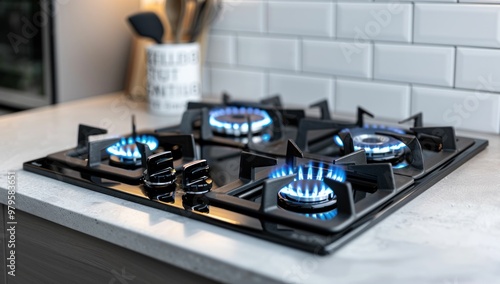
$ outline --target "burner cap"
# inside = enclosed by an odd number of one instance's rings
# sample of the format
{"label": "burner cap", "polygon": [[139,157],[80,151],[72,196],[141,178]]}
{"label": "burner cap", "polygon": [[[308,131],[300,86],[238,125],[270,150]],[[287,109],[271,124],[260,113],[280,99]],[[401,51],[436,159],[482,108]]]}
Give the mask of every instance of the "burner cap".
{"label": "burner cap", "polygon": [[213,130],[219,133],[232,136],[240,136],[247,135],[249,130],[248,119],[251,121],[251,134],[259,133],[272,124],[272,120],[267,112],[256,108],[244,107],[228,107],[224,108],[214,109],[210,111],[209,117],[209,122]]}
{"label": "burner cap", "polygon": [[342,168],[334,166],[324,167],[323,164],[316,164],[311,163],[308,165],[301,165],[294,169],[287,166],[278,169],[271,173],[270,178],[276,178],[288,175],[296,174],[294,181],[282,188],[278,193],[278,204],[285,209],[301,213],[325,213],[335,209],[336,205],[336,197],[333,189],[328,186],[323,182],[323,178],[326,177],[341,182],[346,181],[346,173]]}
{"label": "burner cap", "polygon": [[[352,137],[355,151],[363,149],[366,151],[367,160],[373,162],[392,162],[399,163],[407,148],[407,146],[401,141],[395,138],[385,135],[375,134],[379,131],[385,131],[392,132],[396,134],[405,134],[404,130],[396,128],[387,127],[378,125],[366,125],[362,128],[343,129],[341,132],[350,132]],[[337,134],[333,139],[338,146],[343,147],[342,141]]]}

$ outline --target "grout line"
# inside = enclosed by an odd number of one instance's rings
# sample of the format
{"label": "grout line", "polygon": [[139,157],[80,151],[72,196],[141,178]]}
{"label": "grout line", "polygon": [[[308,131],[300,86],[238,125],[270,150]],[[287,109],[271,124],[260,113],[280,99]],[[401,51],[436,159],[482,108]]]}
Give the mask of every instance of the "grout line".
{"label": "grout line", "polygon": [[334,94],[333,109],[333,113],[336,113],[336,109],[337,109],[339,95],[338,92],[338,77],[334,76]]}
{"label": "grout line", "polygon": [[330,111],[332,114],[335,113],[336,101],[337,94],[336,92],[337,80],[335,76],[332,76],[330,79],[330,81],[332,85],[332,92],[330,100],[331,104],[330,107],[331,107]]}
{"label": "grout line", "polygon": [[206,96],[210,97],[212,94],[213,93],[212,88],[212,77],[211,64],[209,63],[205,63],[203,68],[202,79],[202,83],[206,84],[205,85],[205,90],[208,92],[204,94],[202,90],[202,97]]}
{"label": "grout line", "polygon": [[371,41],[372,46],[371,47],[372,58],[371,75],[371,79],[374,80],[375,80],[375,42],[373,41]]}
{"label": "grout line", "polygon": [[[313,35],[303,35],[279,33],[267,33],[248,31],[237,31],[238,36],[246,37],[244,36],[253,37],[274,38],[289,39],[294,39],[298,36],[302,37],[306,40],[317,40],[329,42],[334,41],[339,41],[352,42],[355,40],[354,38],[338,37],[337,31],[334,37]],[[415,42],[413,36],[413,40],[409,42],[403,41],[380,40],[378,39],[373,42],[379,43],[399,45],[417,46],[442,47],[460,47],[480,49],[493,50],[499,50],[499,47],[476,46],[472,45],[451,43],[439,43],[419,42]],[[214,30],[214,34],[216,34],[236,32],[232,30]]]}
{"label": "grout line", "polygon": [[271,95],[270,90],[270,82],[269,84],[270,78],[270,71],[268,69],[264,69],[264,92],[263,97],[266,98],[270,96]]}
{"label": "grout line", "polygon": [[[452,86],[444,86],[421,83],[390,80],[391,79],[369,78],[357,77],[346,75],[330,74],[310,72],[311,71],[303,72],[299,72],[295,70],[263,67],[242,65],[236,66],[221,63],[217,63],[211,62],[211,69],[218,69],[235,70],[251,72],[262,72],[266,70],[273,73],[288,75],[293,75],[309,77],[313,77],[321,79],[327,79],[333,77],[340,79],[367,82],[380,83],[396,85],[409,85],[421,87],[425,87],[446,90],[453,90],[469,92],[475,92],[475,89],[459,88],[455,88]],[[494,92],[489,91],[492,95],[500,95],[500,91]]]}
{"label": "grout line", "polygon": [[335,10],[333,22],[332,20],[332,26],[334,21],[335,22],[335,26],[333,39],[337,39],[338,33],[338,28],[339,24],[338,19],[338,2],[332,4]]}
{"label": "grout line", "polygon": [[263,14],[264,15],[263,19],[264,23],[263,22],[264,32],[266,35],[269,34],[269,2],[267,1],[265,1],[265,4],[264,4],[262,9],[264,9]]}
{"label": "grout line", "polygon": [[303,67],[303,40],[302,36],[299,36],[297,44],[297,57],[298,55],[297,62],[297,72],[298,72],[302,73]]}
{"label": "grout line", "polygon": [[415,42],[414,40],[415,36],[415,25],[416,27],[415,20],[415,12],[416,6],[414,2],[410,4],[412,4],[412,19],[411,24],[412,22],[411,33],[411,39],[410,41],[413,45]]}
{"label": "grout line", "polygon": [[457,47],[455,47],[454,50],[454,55],[453,76],[453,82],[452,82],[454,90],[456,88],[457,74],[457,56]]}
{"label": "grout line", "polygon": [[239,35],[237,34],[235,34],[232,39],[234,44],[234,65],[237,66],[239,65],[239,42],[238,44]]}
{"label": "grout line", "polygon": [[411,84],[413,83],[409,84],[409,100],[410,98],[409,104],[409,108],[408,112],[410,116],[414,114],[412,114],[413,100],[413,84]]}

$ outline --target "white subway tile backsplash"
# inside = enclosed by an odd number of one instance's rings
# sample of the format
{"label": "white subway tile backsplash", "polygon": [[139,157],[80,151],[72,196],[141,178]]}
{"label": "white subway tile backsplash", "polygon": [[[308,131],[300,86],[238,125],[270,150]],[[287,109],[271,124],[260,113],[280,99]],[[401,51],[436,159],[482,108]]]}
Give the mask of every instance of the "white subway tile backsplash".
{"label": "white subway tile backsplash", "polygon": [[299,45],[296,39],[252,37],[244,37],[242,36],[237,38],[238,50],[238,63],[241,65],[266,68],[281,69],[295,70],[298,68],[299,52]]}
{"label": "white subway tile backsplash", "polygon": [[499,133],[500,127],[500,95],[482,92],[466,91],[425,87],[418,87],[414,86],[412,92],[412,113],[424,112],[424,123],[435,125],[448,125],[460,129],[476,131],[481,131],[493,133]]}
{"label": "white subway tile backsplash", "polygon": [[247,98],[257,99],[265,96],[265,89],[266,83],[264,74],[257,72],[234,69],[217,68],[213,67],[211,74],[211,88],[213,93],[217,95],[227,91],[233,98],[238,98],[242,99]]}
{"label": "white subway tile backsplash", "polygon": [[335,7],[333,3],[309,2],[269,2],[268,7],[268,31],[271,33],[276,33],[298,35],[305,35],[324,36],[329,37],[334,35],[335,28],[334,25],[333,17],[335,13]]}
{"label": "white subway tile backsplash", "polygon": [[346,38],[354,38],[365,41],[372,40],[381,40],[410,42],[412,37],[412,4],[405,4],[395,5],[391,2],[389,3],[338,3],[337,24],[337,37]]}
{"label": "white subway tile backsplash", "polygon": [[330,41],[304,40],[302,48],[302,67],[304,71],[327,74],[368,78],[372,77],[372,44],[358,43],[351,41]]}
{"label": "white subway tile backsplash", "polygon": [[459,0],[460,3],[490,3],[495,4],[493,3],[500,4],[500,0]]}
{"label": "white subway tile backsplash", "polygon": [[279,94],[283,99],[285,106],[301,105],[308,106],[319,101],[327,99],[329,102],[331,110],[333,107],[333,97],[334,83],[333,79],[325,77],[316,77],[301,75],[282,74],[276,73],[271,73],[269,76],[269,94]]}
{"label": "white subway tile backsplash", "polygon": [[203,66],[202,71],[202,94],[206,96],[211,96],[213,95],[211,87],[211,71],[210,67],[206,66]]}
{"label": "white subway tile backsplash", "polygon": [[362,107],[373,114],[378,118],[382,118],[396,120],[400,120],[410,116],[409,110],[410,98],[410,87],[405,84],[398,84],[380,83],[365,81],[338,79],[336,82],[335,101],[334,108],[336,113],[351,115],[355,114],[358,106]]}
{"label": "white subway tile backsplash", "polygon": [[374,77],[376,79],[391,80],[405,82],[419,83],[453,87],[454,63],[454,48],[450,47],[427,46],[405,45],[379,44],[375,44]]}
{"label": "white subway tile backsplash", "polygon": [[217,19],[213,25],[213,29],[220,30],[239,31],[262,32],[264,31],[265,19],[265,2],[260,0],[256,1],[232,0],[223,0],[223,5]]}
{"label": "white subway tile backsplash", "polygon": [[212,63],[216,63],[233,64],[236,62],[236,54],[235,41],[234,37],[230,35],[210,34],[209,38],[209,42],[207,56],[207,61]]}
{"label": "white subway tile backsplash", "polygon": [[[361,105],[373,112],[380,118],[398,120],[423,109],[425,121],[436,124],[452,124],[463,129],[479,130],[498,133],[500,129],[499,113],[500,81],[500,0],[311,0],[222,0],[224,4],[220,17],[213,26],[207,56],[207,67],[204,71],[203,91],[205,95],[229,91],[234,97],[254,100],[276,93],[282,94],[284,103],[307,105],[325,98],[330,102],[336,113],[354,115],[357,105]],[[487,99],[481,92],[493,92]]]}
{"label": "white subway tile backsplash", "polygon": [[421,43],[430,43],[456,45],[491,47],[500,47],[500,5],[494,5],[454,4],[456,5],[442,4],[415,4],[415,14],[414,41]]}
{"label": "white subway tile backsplash", "polygon": [[457,87],[492,92],[500,92],[500,50],[472,48],[457,48],[457,55],[456,78],[455,86]]}

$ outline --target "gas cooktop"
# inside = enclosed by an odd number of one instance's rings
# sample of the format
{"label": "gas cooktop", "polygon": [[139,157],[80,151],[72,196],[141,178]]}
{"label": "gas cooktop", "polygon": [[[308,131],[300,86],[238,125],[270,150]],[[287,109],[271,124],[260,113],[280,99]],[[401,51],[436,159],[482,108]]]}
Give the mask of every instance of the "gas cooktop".
{"label": "gas cooktop", "polygon": [[24,163],[24,169],[82,187],[168,211],[292,247],[323,255],[335,250],[414,198],[488,146],[488,141],[456,136],[453,127],[424,127],[421,113],[401,122],[413,121],[413,127],[407,128],[365,123],[365,117],[374,115],[359,107],[356,122],[331,119],[327,101],[322,101],[312,106],[320,109],[319,117],[309,117],[303,109],[284,108],[279,97],[273,97],[257,103],[231,100],[228,95],[224,95],[221,103],[215,104],[194,102],[189,104],[180,125],[155,130],[138,132],[133,117],[131,133],[119,138],[90,141],[89,136],[105,134],[107,130],[84,125],[79,126],[76,147],[51,154],[45,157]]}

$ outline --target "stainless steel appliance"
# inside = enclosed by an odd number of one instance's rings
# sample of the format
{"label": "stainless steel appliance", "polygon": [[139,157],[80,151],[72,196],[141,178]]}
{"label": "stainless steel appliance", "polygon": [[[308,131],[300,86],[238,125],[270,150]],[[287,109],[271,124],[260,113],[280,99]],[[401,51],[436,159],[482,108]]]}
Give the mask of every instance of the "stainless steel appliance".
{"label": "stainless steel appliance", "polygon": [[53,103],[55,99],[53,88],[54,71],[53,66],[53,40],[52,36],[53,20],[53,8],[50,0],[0,0],[0,105],[21,109],[41,106]]}
{"label": "stainless steel appliance", "polygon": [[117,0],[74,0],[66,1],[44,0],[0,0],[0,105],[23,109],[79,99],[92,96],[123,90],[125,82],[130,46],[132,37],[125,17],[140,10],[140,0],[121,1]]}

